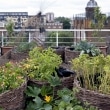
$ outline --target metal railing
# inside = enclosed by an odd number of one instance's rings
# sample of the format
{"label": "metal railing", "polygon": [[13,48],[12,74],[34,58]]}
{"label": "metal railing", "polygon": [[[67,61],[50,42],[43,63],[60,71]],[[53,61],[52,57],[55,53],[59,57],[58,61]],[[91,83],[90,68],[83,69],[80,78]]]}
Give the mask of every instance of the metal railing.
{"label": "metal railing", "polygon": [[[6,30],[1,29],[0,31],[1,41],[0,39],[1,45],[2,46],[13,43],[14,44],[18,44],[22,42],[31,42],[31,40],[35,39],[39,40],[38,39],[47,46],[66,46],[64,45],[68,46],[73,45],[77,43],[82,40],[86,40],[92,43],[96,44],[100,44],[104,43],[102,44],[110,43],[110,29],[104,29],[100,30],[101,33],[101,37],[100,38],[104,40],[100,41],[99,40],[99,36],[95,37],[93,37],[91,33],[95,31],[99,31],[99,30],[89,29],[46,29],[46,32],[40,33],[38,29],[18,29],[13,31],[16,32],[26,32],[27,34],[27,36],[23,37],[22,36],[16,37],[12,37],[11,36],[11,40],[9,40],[10,38],[8,37],[6,37]],[[63,33],[64,33],[65,31],[65,34],[60,34]]]}

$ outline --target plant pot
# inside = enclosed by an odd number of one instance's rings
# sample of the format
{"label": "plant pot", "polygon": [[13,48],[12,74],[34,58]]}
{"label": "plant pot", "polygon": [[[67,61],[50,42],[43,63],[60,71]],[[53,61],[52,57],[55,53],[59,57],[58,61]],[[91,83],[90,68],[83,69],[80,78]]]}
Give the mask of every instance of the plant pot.
{"label": "plant pot", "polygon": [[98,47],[101,51],[103,55],[104,53],[105,57],[107,54],[107,50],[108,46],[100,46]]}
{"label": "plant pot", "polygon": [[68,47],[66,47],[65,50],[65,63],[70,63],[71,60],[79,56],[80,55],[80,51],[75,51],[74,48]]}
{"label": "plant pot", "polygon": [[20,87],[12,90],[10,90],[1,94],[0,95],[0,107],[4,109],[2,110],[23,110],[25,106],[25,98],[24,91],[25,91],[27,86],[27,82],[24,82]]}
{"label": "plant pot", "polygon": [[[69,77],[64,77],[60,78],[61,82],[61,85],[55,87],[55,91],[63,89],[64,87],[70,89],[74,88],[73,87],[74,79],[76,75],[77,74],[72,74],[74,75],[70,75]],[[29,77],[28,84],[29,86],[33,86],[40,87],[44,85],[46,86],[50,86],[51,85],[47,82],[49,81],[42,81],[30,78]]]}
{"label": "plant pot", "polygon": [[13,49],[13,46],[4,46],[2,47],[1,48],[1,55],[3,55],[9,51]]}
{"label": "plant pot", "polygon": [[98,109],[105,110],[110,110],[110,95],[103,94],[96,91],[88,90],[84,88],[80,87],[81,86],[77,83],[79,82],[75,80],[73,86],[78,88],[79,91],[76,95],[79,100],[84,103],[84,102],[88,102],[89,104],[94,106],[98,108]]}
{"label": "plant pot", "polygon": [[63,62],[65,61],[65,47],[53,47],[51,48],[55,49],[55,53],[58,55],[60,55]]}
{"label": "plant pot", "polygon": [[15,52],[11,51],[11,59],[17,61],[18,62],[19,61],[23,61],[21,60],[25,59],[29,57],[28,52],[27,53],[19,52]]}

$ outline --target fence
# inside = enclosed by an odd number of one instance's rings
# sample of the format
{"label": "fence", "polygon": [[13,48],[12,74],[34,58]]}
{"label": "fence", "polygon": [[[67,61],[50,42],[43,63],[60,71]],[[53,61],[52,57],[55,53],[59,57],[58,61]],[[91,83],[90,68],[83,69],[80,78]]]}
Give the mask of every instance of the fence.
{"label": "fence", "polygon": [[14,30],[14,32],[19,33],[26,33],[26,35],[22,37],[23,36],[18,36],[16,33],[16,37],[11,37],[11,38],[7,36],[6,35],[6,30],[2,30],[4,29],[0,30],[1,42],[1,46],[7,45],[10,44],[16,45],[22,42],[29,42],[34,39],[35,40],[37,41],[35,42],[40,42],[47,46],[67,46],[76,45],[79,41],[84,40],[86,40],[96,45],[103,45],[108,44],[106,45],[110,44],[110,30],[108,29],[104,29],[100,30],[100,36],[97,36],[93,37],[93,32],[97,31],[99,30],[89,29],[47,29],[46,32],[40,33],[38,29],[22,29]]}

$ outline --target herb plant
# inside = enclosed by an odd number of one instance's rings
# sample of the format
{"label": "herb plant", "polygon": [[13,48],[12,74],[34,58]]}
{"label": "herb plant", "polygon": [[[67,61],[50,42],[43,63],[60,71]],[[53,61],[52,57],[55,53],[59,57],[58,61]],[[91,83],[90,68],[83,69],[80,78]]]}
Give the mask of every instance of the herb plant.
{"label": "herb plant", "polygon": [[79,58],[76,58],[72,60],[72,67],[75,72],[76,70],[77,76],[77,78],[79,82],[81,87],[91,90],[96,90],[102,93],[109,94],[110,94],[110,86],[109,88],[110,80],[110,74],[109,76],[110,70],[110,55],[106,56],[105,56],[102,54],[99,55],[94,57],[90,57],[89,55],[85,54],[81,55],[80,54]]}
{"label": "herb plant", "polygon": [[31,51],[29,53],[29,57],[26,61],[22,63],[22,66],[24,70],[24,73],[28,75],[28,77],[33,78],[39,80],[48,80],[49,77],[55,73],[55,68],[58,68],[62,62],[61,57],[55,53],[53,49],[52,48],[48,48],[43,50],[41,48],[37,47],[35,48]]}

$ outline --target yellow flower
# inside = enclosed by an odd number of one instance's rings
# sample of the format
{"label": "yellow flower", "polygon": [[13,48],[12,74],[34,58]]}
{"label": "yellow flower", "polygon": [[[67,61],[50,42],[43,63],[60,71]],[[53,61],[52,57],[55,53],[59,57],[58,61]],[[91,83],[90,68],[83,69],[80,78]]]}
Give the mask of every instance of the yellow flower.
{"label": "yellow flower", "polygon": [[28,69],[29,67],[30,69],[30,65],[28,64],[24,64],[24,67]]}
{"label": "yellow flower", "polygon": [[50,102],[51,98],[51,97],[46,95],[44,99],[46,102]]}

